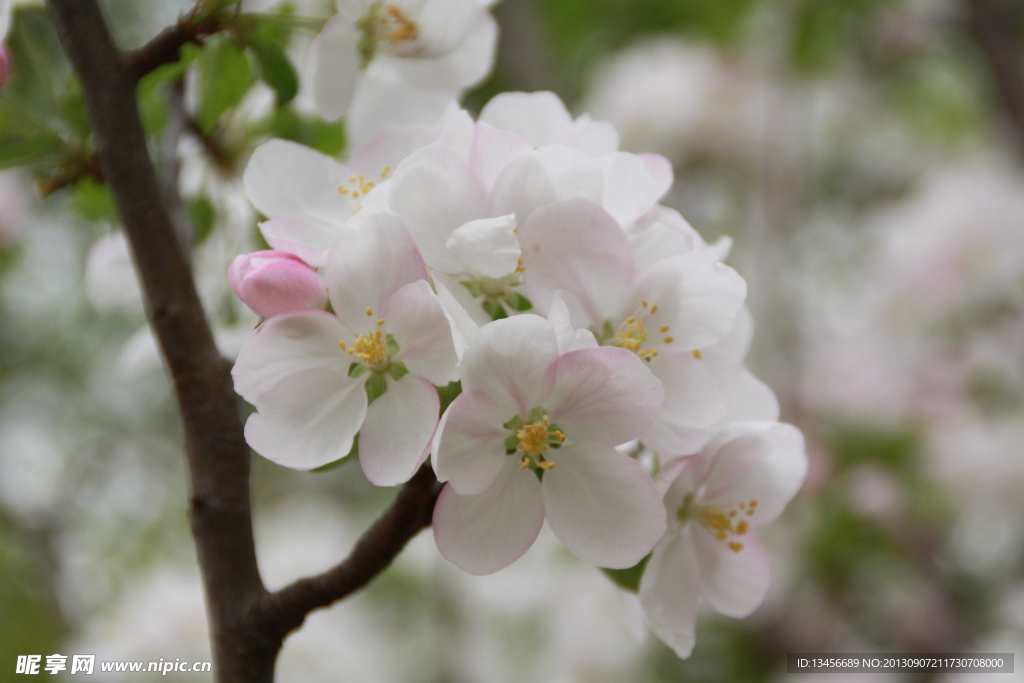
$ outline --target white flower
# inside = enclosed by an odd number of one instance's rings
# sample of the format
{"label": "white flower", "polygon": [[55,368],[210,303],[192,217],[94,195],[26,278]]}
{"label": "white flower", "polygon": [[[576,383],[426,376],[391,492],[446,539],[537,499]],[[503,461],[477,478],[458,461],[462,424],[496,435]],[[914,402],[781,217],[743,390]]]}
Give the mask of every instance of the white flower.
{"label": "white flower", "polygon": [[664,530],[664,520],[653,482],[636,461],[614,449],[616,445],[636,437],[656,416],[662,401],[662,390],[638,357],[618,348],[585,348],[561,354],[554,325],[538,316],[525,315],[492,322],[481,329],[460,363],[463,392],[445,413],[434,442],[434,464],[438,479],[448,482],[434,510],[434,534],[441,555],[474,575],[492,573],[514,562],[533,544],[546,517],[551,529],[578,556],[601,567],[631,567],[651,549]]}
{"label": "white flower", "polygon": [[341,0],[338,15],[329,20],[312,45],[310,70],[315,105],[325,119],[334,120],[346,115],[350,140],[359,145],[381,132],[404,125],[432,122],[441,114],[449,101],[456,98],[467,88],[482,79],[491,69],[497,36],[496,25],[484,3],[477,0]]}
{"label": "white flower", "polygon": [[246,421],[245,437],[255,451],[277,463],[297,469],[312,469],[346,456],[358,431],[360,464],[371,483],[385,487],[408,481],[428,455],[428,446],[438,420],[439,400],[433,385],[444,385],[455,379],[456,356],[450,327],[440,303],[427,282],[425,267],[409,236],[394,216],[377,214],[344,230],[329,254],[326,277],[334,314],[318,311],[287,312],[265,321],[245,342],[233,371],[236,391],[259,410]]}
{"label": "white flower", "polygon": [[664,384],[665,404],[658,419],[641,439],[654,450],[670,454],[691,453],[702,445],[693,431],[710,427],[726,416],[726,399],[702,360],[702,350],[718,342],[729,332],[744,301],[747,285],[735,271],[719,262],[710,249],[680,253],[651,263],[641,272],[632,258],[628,236],[602,207],[584,199],[569,199],[537,210],[520,230],[524,266],[523,285],[530,299],[540,312],[547,312],[556,294],[567,303],[575,326],[589,328],[601,344],[627,349],[646,361],[654,374]]}
{"label": "white flower", "polygon": [[768,557],[752,530],[775,519],[800,487],[806,473],[807,465],[802,434],[790,425],[766,422],[735,423],[716,436],[698,455],[674,460],[655,479],[662,493],[669,531],[654,549],[640,582],[639,593],[648,626],[681,657],[688,657],[694,644],[697,613],[701,595],[717,611],[731,617],[746,617],[763,602],[770,580]]}

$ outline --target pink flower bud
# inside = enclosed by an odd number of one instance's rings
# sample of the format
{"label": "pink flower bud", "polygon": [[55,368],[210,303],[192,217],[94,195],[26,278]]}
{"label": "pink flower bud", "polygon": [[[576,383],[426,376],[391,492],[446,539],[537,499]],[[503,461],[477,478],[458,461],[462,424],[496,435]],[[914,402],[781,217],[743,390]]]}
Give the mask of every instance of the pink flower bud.
{"label": "pink flower bud", "polygon": [[0,44],[0,88],[4,87],[8,81],[10,75],[11,65],[11,60],[9,51],[6,44]]}
{"label": "pink flower bud", "polygon": [[315,309],[323,310],[329,298],[324,284],[312,268],[299,257],[284,251],[266,250],[238,256],[234,259],[229,269],[229,280],[233,289],[240,299],[254,312],[265,318],[292,311]]}

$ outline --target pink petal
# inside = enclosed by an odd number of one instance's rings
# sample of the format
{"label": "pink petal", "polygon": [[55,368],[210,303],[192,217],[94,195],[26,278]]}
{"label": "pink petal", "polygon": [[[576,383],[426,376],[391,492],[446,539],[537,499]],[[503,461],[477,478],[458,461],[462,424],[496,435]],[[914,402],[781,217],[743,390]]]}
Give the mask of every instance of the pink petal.
{"label": "pink petal", "polygon": [[624,228],[630,225],[659,201],[670,189],[673,179],[670,163],[661,157],[661,162],[650,161],[657,155],[647,155],[647,159],[623,151],[600,158],[605,175],[603,206]]}
{"label": "pink petal", "polygon": [[325,266],[327,250],[339,233],[339,227],[309,220],[276,218],[259,223],[260,231],[269,244],[276,250],[292,253],[314,267]]}
{"label": "pink petal", "polygon": [[473,144],[470,155],[470,166],[483,185],[485,191],[490,191],[502,170],[515,159],[532,150],[532,146],[526,140],[512,132],[493,127],[482,121],[475,124]]}
{"label": "pink petal", "polygon": [[665,510],[652,480],[637,462],[608,445],[593,443],[569,444],[550,455],[555,466],[544,474],[542,485],[549,526],[573,553],[586,561],[601,567],[618,568],[632,567],[648,554],[666,530]]}
{"label": "pink petal", "polygon": [[718,612],[730,617],[741,618],[748,616],[762,603],[770,584],[770,570],[767,555],[757,538],[752,533],[730,538],[726,541],[719,541],[704,529],[691,525],[695,554],[698,566],[701,592]]}
{"label": "pink petal", "polygon": [[394,486],[408,481],[416,472],[429,454],[429,445],[438,421],[439,401],[436,391],[428,381],[410,374],[397,381],[387,377],[387,391],[369,405],[364,423],[360,432],[359,453],[360,464],[369,481],[378,486]]}
{"label": "pink petal", "polygon": [[229,269],[229,280],[234,291],[249,308],[262,317],[267,318],[286,312],[310,309],[323,309],[327,303],[327,292],[323,283],[315,272],[305,261],[287,252],[269,250],[240,255],[233,260]]}
{"label": "pink petal", "polygon": [[556,386],[545,406],[552,421],[559,425],[571,441],[593,441],[616,445],[637,437],[656,419],[661,409],[664,393],[662,386],[642,361],[632,352],[610,347],[600,347],[569,352],[559,357],[556,372]]}
{"label": "pink petal", "polygon": [[481,111],[479,120],[500,129],[513,132],[536,147],[555,142],[560,131],[572,124],[571,116],[559,97],[550,91],[528,93],[524,92],[506,92],[493,97]]}
{"label": "pink petal", "polygon": [[538,536],[544,520],[544,501],[539,483],[531,470],[520,471],[514,457],[508,457],[492,485],[479,495],[464,496],[456,493],[450,484],[444,487],[434,510],[433,521],[434,538],[441,555],[466,571],[478,575],[490,574],[510,565],[527,551]]}
{"label": "pink petal", "polygon": [[700,593],[698,574],[689,526],[679,532],[666,535],[654,549],[640,582],[639,595],[647,623],[651,630],[681,658],[689,657],[695,643],[695,631]]}

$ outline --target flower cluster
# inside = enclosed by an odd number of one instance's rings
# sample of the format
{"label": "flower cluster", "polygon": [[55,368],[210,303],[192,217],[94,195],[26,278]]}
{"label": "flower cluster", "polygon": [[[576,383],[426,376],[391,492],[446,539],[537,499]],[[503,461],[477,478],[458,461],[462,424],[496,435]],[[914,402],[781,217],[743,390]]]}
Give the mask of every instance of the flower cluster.
{"label": "flower cluster", "polygon": [[[435,124],[390,128],[354,151],[345,164],[293,143],[274,140],[257,149],[245,174],[246,193],[267,219],[260,228],[274,250],[238,257],[230,271],[234,291],[264,320],[243,345],[233,372],[237,392],[256,407],[244,430],[254,451],[296,470],[317,468],[354,452],[370,482],[386,487],[407,481],[428,457],[444,486],[433,514],[434,537],[441,555],[470,573],[487,574],[509,566],[531,547],[545,522],[575,555],[599,567],[624,570],[647,562],[639,592],[649,626],[682,656],[690,654],[699,596],[727,615],[746,615],[761,602],[768,584],[766,559],[751,530],[777,516],[802,482],[805,464],[800,432],[779,423],[776,399],[743,365],[752,332],[743,278],[722,262],[728,245],[709,246],[677,212],[658,204],[673,182],[671,166],[662,156],[621,152],[614,128],[585,116],[574,119],[553,93],[508,93],[495,97],[476,119],[451,103]],[[490,19],[474,0],[426,0],[417,6],[377,3],[331,20],[315,46],[317,88],[331,60],[365,67],[324,100],[334,116],[348,111],[371,75],[367,60],[393,59],[396,74],[413,58],[438,60],[475,34],[434,23],[442,8],[463,17],[458,27]],[[652,455],[653,473],[620,446],[636,440]]]}

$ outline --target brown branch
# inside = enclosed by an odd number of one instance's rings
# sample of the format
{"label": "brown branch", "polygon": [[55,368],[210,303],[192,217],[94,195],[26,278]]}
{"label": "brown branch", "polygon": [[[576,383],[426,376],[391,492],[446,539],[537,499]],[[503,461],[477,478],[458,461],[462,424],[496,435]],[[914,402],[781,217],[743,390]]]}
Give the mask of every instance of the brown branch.
{"label": "brown branch", "polygon": [[968,30],[982,51],[992,78],[996,93],[1014,128],[1020,152],[1024,157],[1024,67],[1014,33],[1015,21],[1020,19],[1019,7],[1012,7],[1001,0],[964,0]]}
{"label": "brown branch", "polygon": [[335,567],[317,576],[301,579],[265,597],[260,607],[261,617],[276,628],[280,628],[282,636],[299,627],[310,612],[329,605],[346,597],[367,584],[387,567],[417,533],[430,525],[433,509],[441,488],[429,466],[424,465],[403,488],[392,505],[361,537],[346,560]]}
{"label": "brown branch", "polygon": [[123,59],[108,30],[96,0],[48,0],[61,41],[80,80],[92,125],[103,176],[108,183],[132,247],[151,319],[172,376],[182,418],[191,485],[190,519],[206,593],[218,682],[261,683],[272,681],[274,657],[281,643],[254,638],[246,615],[265,593],[257,568],[252,532],[249,493],[250,454],[244,439],[228,365],[218,352],[195,289],[188,264],[176,240],[174,227],[162,198],[137,109],[135,68]]}
{"label": "brown branch", "polygon": [[130,71],[134,73],[136,78],[140,78],[162,66],[177,62],[180,58],[181,48],[188,44],[202,44],[205,38],[225,28],[219,14],[207,15],[207,3],[199,2],[187,14],[181,17],[176,25],[163,31],[144,46],[124,56]]}
{"label": "brown branch", "polygon": [[131,244],[151,320],[172,376],[181,415],[190,479],[190,520],[205,590],[217,683],[272,683],[275,659],[286,634],[301,625],[307,613],[350,595],[386,568],[412,537],[429,524],[439,488],[430,467],[423,467],[403,488],[392,507],[363,535],[347,560],[320,576],[300,580],[273,594],[268,594],[259,576],[253,539],[249,489],[250,457],[240,421],[228,363],[220,357],[194,286],[186,255],[180,245],[150,157],[137,106],[138,62],[124,57],[116,47],[95,0],[48,0],[62,43],[79,78],[92,125],[100,171],[109,186]]}

